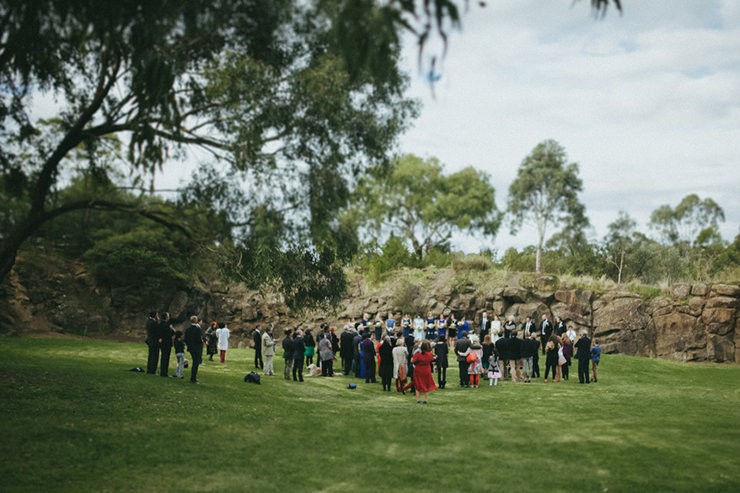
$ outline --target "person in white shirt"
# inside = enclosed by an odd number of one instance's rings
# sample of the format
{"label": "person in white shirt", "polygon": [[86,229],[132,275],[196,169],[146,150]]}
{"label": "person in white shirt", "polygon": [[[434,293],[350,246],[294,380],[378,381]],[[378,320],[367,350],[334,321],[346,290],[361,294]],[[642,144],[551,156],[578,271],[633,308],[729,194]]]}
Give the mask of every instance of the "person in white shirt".
{"label": "person in white shirt", "polygon": [[216,330],[216,334],[218,341],[217,346],[220,352],[220,362],[225,364],[225,355],[228,348],[228,341],[230,336],[230,332],[228,328],[226,323],[221,323],[220,328]]}

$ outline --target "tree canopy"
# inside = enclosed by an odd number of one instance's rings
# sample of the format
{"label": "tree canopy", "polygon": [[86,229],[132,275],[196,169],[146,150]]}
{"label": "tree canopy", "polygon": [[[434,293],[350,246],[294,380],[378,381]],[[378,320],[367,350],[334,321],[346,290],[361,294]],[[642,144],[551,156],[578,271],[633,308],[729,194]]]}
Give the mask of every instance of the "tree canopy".
{"label": "tree canopy", "polygon": [[579,228],[588,223],[585,214],[585,207],[578,199],[577,194],[582,191],[582,182],[578,175],[579,169],[576,163],[567,163],[567,156],[563,147],[553,139],[539,143],[520,165],[516,178],[509,187],[508,213],[511,219],[511,231],[514,235],[525,221],[533,223],[538,231],[536,270],[541,271],[541,259],[543,243],[549,226],[556,226],[563,222],[569,221]]}
{"label": "tree canopy", "polygon": [[486,174],[469,167],[447,176],[443,174],[444,166],[435,158],[423,159],[413,155],[406,155],[393,161],[388,169],[377,169],[360,180],[353,195],[350,212],[360,225],[366,227],[375,239],[379,239],[384,235],[395,234],[407,239],[419,258],[435,248],[448,242],[457,231],[491,240],[495,237],[501,222],[501,215],[495,203],[495,190]]}
{"label": "tree canopy", "polygon": [[696,242],[703,244],[707,243],[711,237],[717,235],[718,222],[725,220],[724,211],[712,198],[706,198],[702,201],[697,194],[690,194],[683,198],[674,210],[670,205],[662,205],[651,213],[650,227],[657,230],[661,238],[668,244],[681,244],[688,246]]}

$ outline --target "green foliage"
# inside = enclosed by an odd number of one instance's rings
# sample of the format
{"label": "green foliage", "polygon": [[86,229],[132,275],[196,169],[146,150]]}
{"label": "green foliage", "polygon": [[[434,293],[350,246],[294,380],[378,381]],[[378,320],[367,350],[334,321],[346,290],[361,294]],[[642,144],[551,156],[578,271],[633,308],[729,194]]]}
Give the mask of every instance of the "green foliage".
{"label": "green foliage", "polygon": [[424,160],[413,155],[407,155],[392,162],[389,168],[378,168],[361,180],[354,193],[348,214],[353,214],[358,220],[358,225],[366,227],[376,241],[389,232],[407,238],[410,242],[413,250],[420,259],[438,247],[447,243],[455,232],[464,232],[494,238],[502,219],[495,202],[495,191],[487,175],[470,167],[448,176],[443,175],[443,165],[435,158]]}
{"label": "green foliage", "polygon": [[664,205],[655,210],[651,215],[650,227],[657,230],[667,244],[683,244],[685,249],[694,242],[701,244],[708,242],[717,233],[718,221],[725,221],[723,209],[711,198],[707,198],[702,201],[697,194],[690,194],[683,199],[674,210],[670,205]]}
{"label": "green foliage", "polygon": [[483,255],[470,254],[466,255],[460,253],[452,254],[452,268],[457,272],[461,272],[466,270],[483,271],[487,271],[493,268],[493,263],[490,257]]}
{"label": "green foliage", "polygon": [[663,290],[659,287],[647,285],[642,284],[633,282],[628,285],[628,288],[633,292],[639,295],[646,303],[650,303],[654,299],[661,295]]}
{"label": "green foliage", "polygon": [[449,248],[445,245],[438,245],[425,255],[421,263],[421,268],[431,267],[435,267],[439,269],[450,266],[452,260]]}
{"label": "green foliage", "polygon": [[517,177],[509,187],[508,213],[511,218],[511,233],[515,235],[525,220],[531,222],[537,227],[539,238],[536,253],[536,270],[541,271],[541,254],[548,226],[555,225],[565,222],[568,229],[561,236],[560,241],[575,247],[582,245],[584,238],[582,230],[589,225],[585,213],[585,208],[578,199],[577,194],[582,191],[582,180],[578,177],[579,169],[576,163],[567,164],[567,156],[564,148],[553,139],[539,143],[523,161],[518,170]]}
{"label": "green foliage", "polygon": [[522,271],[520,272],[534,271],[536,264],[536,248],[533,246],[527,246],[520,253],[514,246],[507,249],[502,258],[500,264],[506,269],[510,271]]}
{"label": "green foliage", "polygon": [[124,289],[123,301],[130,306],[150,305],[152,301],[160,298],[163,291],[188,284],[190,277],[191,263],[187,245],[183,240],[178,240],[161,229],[142,229],[134,230],[128,233],[109,237],[96,243],[94,247],[87,252],[85,256],[90,263],[90,269],[100,284],[115,289]]}

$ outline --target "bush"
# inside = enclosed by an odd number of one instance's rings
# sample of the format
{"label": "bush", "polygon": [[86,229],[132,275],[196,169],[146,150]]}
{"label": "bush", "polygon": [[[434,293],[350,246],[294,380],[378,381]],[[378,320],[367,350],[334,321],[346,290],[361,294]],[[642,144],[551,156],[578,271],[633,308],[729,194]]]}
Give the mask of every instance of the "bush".
{"label": "bush", "polygon": [[635,283],[630,283],[628,286],[630,290],[634,293],[639,295],[646,303],[648,303],[660,295],[663,290],[659,287]]}
{"label": "bush", "polygon": [[128,233],[112,236],[99,242],[84,255],[90,262],[90,269],[100,284],[112,288],[124,288],[123,302],[130,306],[144,304],[153,298],[158,299],[162,291],[168,287],[186,284],[190,279],[189,275],[191,263],[186,247],[182,245],[177,246],[163,230],[136,229]]}
{"label": "bush", "polygon": [[458,272],[469,270],[480,271],[487,271],[493,267],[493,262],[488,256],[472,254],[466,255],[458,253],[452,256],[452,268]]}

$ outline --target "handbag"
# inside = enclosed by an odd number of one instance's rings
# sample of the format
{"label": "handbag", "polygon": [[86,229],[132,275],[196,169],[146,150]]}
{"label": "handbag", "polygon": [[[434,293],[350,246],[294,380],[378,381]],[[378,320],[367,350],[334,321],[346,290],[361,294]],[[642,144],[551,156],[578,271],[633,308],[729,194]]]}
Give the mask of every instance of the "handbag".
{"label": "handbag", "polygon": [[561,365],[565,364],[567,361],[563,354],[563,349],[562,347],[558,349],[558,364]]}
{"label": "handbag", "polygon": [[475,362],[478,358],[477,359],[477,354],[473,351],[472,351],[467,355],[466,360],[466,361],[470,363]]}

